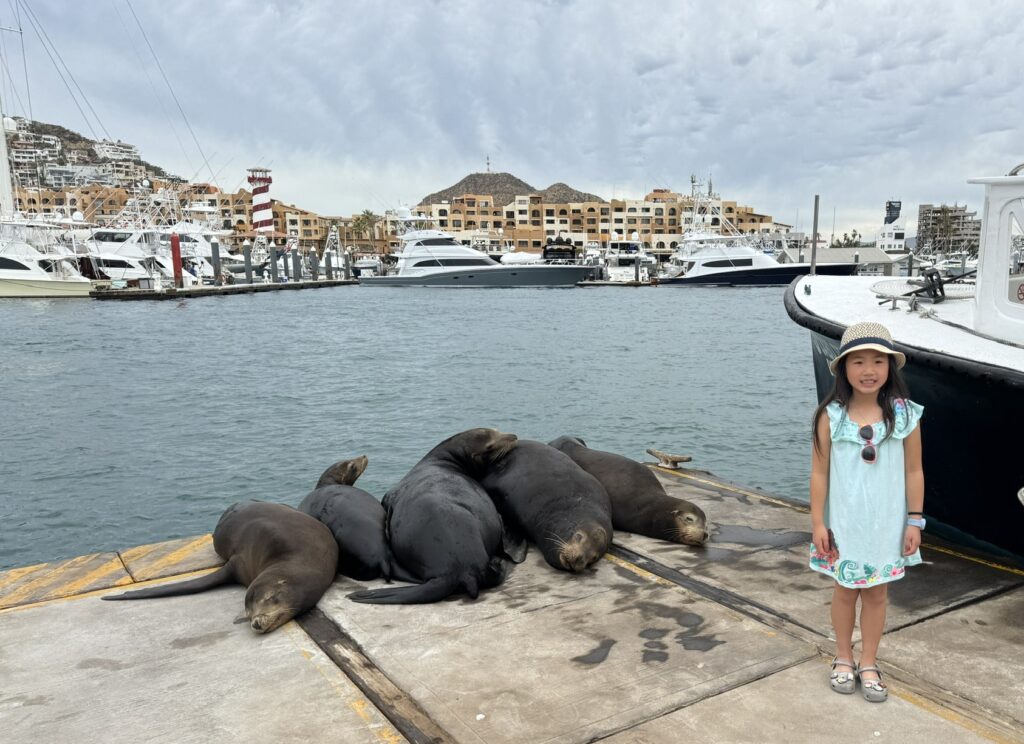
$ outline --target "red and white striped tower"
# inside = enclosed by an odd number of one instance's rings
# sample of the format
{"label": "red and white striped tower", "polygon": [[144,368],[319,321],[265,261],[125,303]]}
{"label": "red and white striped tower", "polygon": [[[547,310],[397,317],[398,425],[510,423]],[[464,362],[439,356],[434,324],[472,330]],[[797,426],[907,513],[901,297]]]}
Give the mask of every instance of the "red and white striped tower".
{"label": "red and white striped tower", "polygon": [[269,191],[272,180],[269,168],[248,168],[248,181],[252,188],[252,220],[254,232],[272,232],[274,227]]}

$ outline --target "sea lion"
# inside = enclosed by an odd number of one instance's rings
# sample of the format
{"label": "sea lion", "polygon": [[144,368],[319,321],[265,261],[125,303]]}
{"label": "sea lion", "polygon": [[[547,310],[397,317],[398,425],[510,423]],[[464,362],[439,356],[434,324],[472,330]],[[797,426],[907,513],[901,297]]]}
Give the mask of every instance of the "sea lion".
{"label": "sea lion", "polygon": [[610,497],[612,509],[612,522],[615,529],[659,539],[697,546],[703,545],[709,538],[706,516],[700,508],[690,502],[669,496],[650,469],[638,462],[617,454],[591,449],[580,438],[563,436],[550,442],[551,446],[566,454],[583,469],[599,480]]}
{"label": "sea lion", "polygon": [[437,602],[461,589],[475,600],[480,589],[501,584],[507,571],[506,557],[523,559],[524,545],[505,535],[502,521],[493,503],[477,480],[486,469],[506,456],[516,446],[516,436],[491,429],[478,428],[465,431],[441,442],[422,458],[384,498],[387,536],[393,553],[403,567],[424,583],[414,587],[400,587],[357,591],[347,596],[354,601],[367,603],[398,604]]}
{"label": "sea lion", "polygon": [[303,500],[297,509],[315,518],[330,528],[338,546],[337,573],[360,580],[369,580],[381,577],[388,581],[395,579],[417,583],[417,579],[406,571],[395,561],[385,536],[385,511],[381,503],[371,494],[352,485],[364,471],[368,461],[365,455],[354,459],[336,462],[323,473],[314,489]]}
{"label": "sea lion", "polygon": [[506,522],[521,530],[539,547],[547,562],[555,568],[572,572],[582,571],[606,553],[613,536],[613,527],[609,497],[598,480],[583,470],[565,454],[543,443],[529,440],[519,440],[516,447],[504,458],[491,466],[481,483],[492,497]]}
{"label": "sea lion", "polygon": [[329,529],[317,520],[286,505],[262,502],[247,502],[233,504],[223,513],[213,533],[214,550],[227,562],[216,571],[193,580],[113,595],[103,596],[104,600],[129,600],[195,594],[220,585],[235,582],[248,587],[245,597],[245,610],[252,629],[259,633],[267,633],[314,606],[333,581],[338,559],[337,545]]}

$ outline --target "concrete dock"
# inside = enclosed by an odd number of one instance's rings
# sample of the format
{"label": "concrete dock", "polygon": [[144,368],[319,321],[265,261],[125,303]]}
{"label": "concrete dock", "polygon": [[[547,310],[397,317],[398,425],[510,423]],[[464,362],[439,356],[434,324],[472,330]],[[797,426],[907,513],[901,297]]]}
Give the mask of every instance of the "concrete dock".
{"label": "concrete dock", "polygon": [[339,577],[314,611],[263,637],[233,620],[243,613],[244,588],[230,586],[199,595],[125,603],[100,602],[97,596],[126,586],[193,576],[218,564],[209,535],[0,573],[0,739],[4,742],[408,742],[509,743],[608,741],[617,744],[806,741],[948,742],[1024,741],[1024,624],[1024,569],[925,538],[924,563],[892,586],[890,610],[880,655],[890,689],[890,701],[880,705],[833,693],[828,686],[830,580],[807,569],[809,522],[807,508],[694,471],[656,471],[671,494],[698,503],[713,523],[711,543],[701,550],[617,532],[613,550],[592,570],[577,576],[550,569],[534,548],[503,585],[471,601],[463,597],[425,606],[356,605],[344,596],[364,584]]}
{"label": "concrete dock", "polygon": [[174,287],[170,287],[158,290],[128,288],[124,289],[99,289],[91,291],[89,295],[92,299],[107,300],[176,300],[200,297],[245,294],[341,286],[358,285],[358,279],[324,279],[307,281],[270,283],[256,283],[250,284],[242,283],[218,286],[206,285],[179,289]]}

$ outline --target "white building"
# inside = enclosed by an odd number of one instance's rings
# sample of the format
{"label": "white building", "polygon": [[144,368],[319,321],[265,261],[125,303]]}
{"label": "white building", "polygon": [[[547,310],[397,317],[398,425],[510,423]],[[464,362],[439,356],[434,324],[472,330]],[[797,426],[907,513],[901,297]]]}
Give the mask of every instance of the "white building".
{"label": "white building", "polygon": [[140,157],[136,146],[118,141],[114,142],[109,140],[101,140],[94,143],[93,147],[98,157],[106,158],[110,160],[139,160]]}

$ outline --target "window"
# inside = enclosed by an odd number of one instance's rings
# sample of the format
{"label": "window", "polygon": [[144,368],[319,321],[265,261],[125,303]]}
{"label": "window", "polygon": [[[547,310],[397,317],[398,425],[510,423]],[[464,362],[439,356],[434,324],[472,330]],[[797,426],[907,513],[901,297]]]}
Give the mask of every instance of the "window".
{"label": "window", "polygon": [[0,257],[0,269],[7,270],[30,270],[30,268],[16,261],[2,257]]}
{"label": "window", "polygon": [[439,261],[435,259],[428,259],[422,260],[416,262],[412,267],[440,267],[441,265]]}
{"label": "window", "polygon": [[703,264],[703,266],[716,268],[721,267],[746,266],[752,266],[752,260],[750,257],[745,259],[727,259],[708,261]]}
{"label": "window", "polygon": [[493,260],[486,258],[446,258],[444,259],[440,259],[440,264],[443,266],[484,266],[496,264]]}
{"label": "window", "polygon": [[545,212],[545,216],[549,217],[553,217],[555,214],[555,210],[553,209],[546,209]]}

